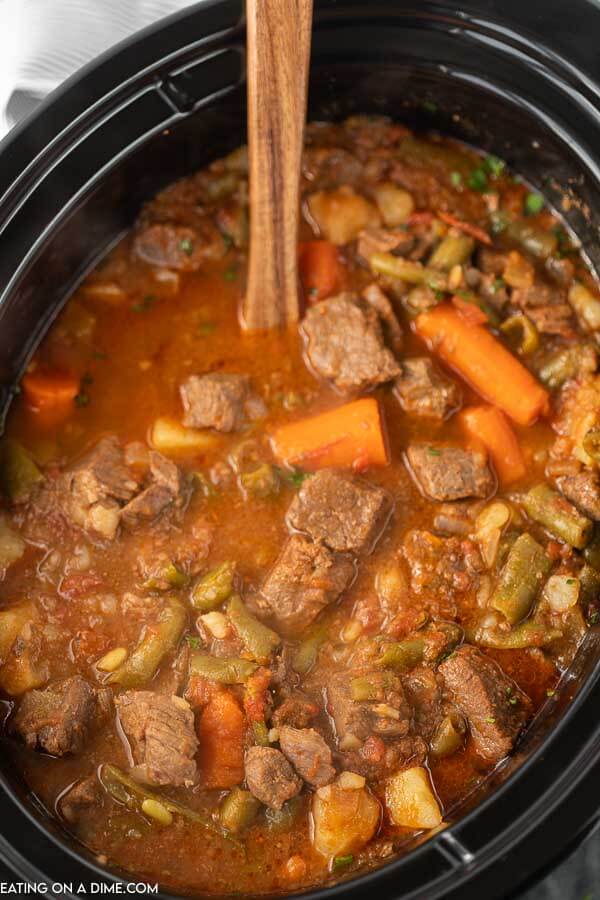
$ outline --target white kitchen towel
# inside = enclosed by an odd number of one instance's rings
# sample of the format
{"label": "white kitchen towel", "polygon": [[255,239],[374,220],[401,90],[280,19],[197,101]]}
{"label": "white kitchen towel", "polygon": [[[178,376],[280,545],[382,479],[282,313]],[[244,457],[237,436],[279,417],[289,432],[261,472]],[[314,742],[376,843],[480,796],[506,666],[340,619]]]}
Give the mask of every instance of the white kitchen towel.
{"label": "white kitchen towel", "polygon": [[87,62],[133,32],[185,7],[192,4],[193,0],[0,0],[0,138],[4,135],[19,119],[64,80]]}

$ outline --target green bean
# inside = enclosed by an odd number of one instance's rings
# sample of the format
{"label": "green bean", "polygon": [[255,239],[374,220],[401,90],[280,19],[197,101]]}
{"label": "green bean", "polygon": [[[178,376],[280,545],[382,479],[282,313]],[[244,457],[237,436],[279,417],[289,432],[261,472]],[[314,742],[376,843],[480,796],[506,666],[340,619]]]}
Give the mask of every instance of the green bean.
{"label": "green bean", "polygon": [[575,282],[571,286],[568,293],[568,300],[580,319],[587,325],[590,330],[595,331],[600,330],[600,299],[589,290],[586,286],[579,282]]}
{"label": "green bean", "polygon": [[457,234],[448,233],[442,240],[435,249],[428,260],[427,266],[442,270],[448,272],[456,265],[461,265],[467,261],[471,255],[473,251],[475,243],[473,239],[467,235],[461,233]]}
{"label": "green bean", "polygon": [[421,263],[394,256],[390,253],[375,253],[370,258],[369,263],[372,270],[376,273],[398,279],[409,284],[424,284],[435,290],[443,291],[447,290],[447,277],[441,272],[428,267],[424,267]]}
{"label": "green bean", "polygon": [[387,644],[382,655],[377,661],[377,665],[390,668],[396,671],[403,671],[413,668],[421,663],[423,659],[425,646],[424,640],[420,638],[409,639],[398,642]]}
{"label": "green bean", "polygon": [[187,614],[183,605],[173,599],[169,599],[153,624],[145,627],[140,640],[130,655],[107,679],[108,684],[117,684],[127,689],[139,687],[151,681],[165,656],[177,646],[186,624]]}
{"label": "green bean", "polygon": [[505,233],[508,237],[517,243],[524,249],[535,257],[545,260],[556,252],[558,242],[556,236],[553,232],[544,230],[530,223],[520,220],[512,220],[507,223]]}
{"label": "green bean", "polygon": [[222,837],[226,837],[218,826],[208,817],[167,797],[152,791],[140,784],[117,767],[111,764],[104,764],[100,771],[100,780],[104,787],[111,796],[120,803],[133,806],[141,812],[142,803],[147,800],[155,801],[169,811]]}
{"label": "green bean", "polygon": [[161,571],[151,575],[143,585],[146,590],[157,591],[173,589],[179,589],[185,586],[188,580],[188,576],[171,561]]}
{"label": "green bean", "polygon": [[596,462],[600,462],[600,427],[596,426],[587,431],[583,439],[582,444],[584,451]]}
{"label": "green bean", "polygon": [[529,614],[544,580],[550,572],[552,564],[543,549],[531,535],[524,533],[514,543],[509,553],[498,582],[491,596],[491,606],[504,614],[512,626]]}
{"label": "green bean", "polygon": [[235,562],[226,561],[207,573],[197,582],[192,591],[190,599],[193,607],[202,612],[208,612],[216,609],[232,595],[235,570]]}
{"label": "green bean", "polygon": [[383,701],[385,698],[385,692],[392,687],[393,675],[391,678],[388,673],[376,673],[370,676],[358,676],[351,679],[350,686],[352,700],[359,702],[370,701]]}
{"label": "green bean", "polygon": [[239,479],[242,487],[246,493],[260,499],[264,499],[277,493],[279,489],[279,479],[275,467],[267,463],[264,463],[256,469],[250,472],[240,474]]}
{"label": "green bean", "polygon": [[10,500],[16,503],[25,501],[29,496],[34,486],[45,478],[29,453],[21,444],[14,440],[6,438],[0,443],[0,481],[3,491]]}
{"label": "green bean", "polygon": [[600,571],[600,529],[596,526],[590,541],[583,551],[583,555],[588,565],[597,570]]}
{"label": "green bean", "polygon": [[315,626],[303,641],[299,645],[294,655],[292,662],[292,668],[299,674],[304,675],[308,673],[316,663],[321,646],[328,640],[329,623],[323,622]]}
{"label": "green bean", "polygon": [[522,502],[528,516],[536,522],[542,525],[556,537],[573,547],[583,549],[590,540],[593,530],[593,524],[591,520],[583,516],[565,499],[546,484],[542,483],[531,489],[525,496]]}
{"label": "green bean", "polygon": [[481,646],[496,649],[523,649],[548,646],[553,642],[563,637],[563,631],[552,628],[534,620],[527,620],[512,628],[507,632],[500,632],[492,633],[487,630],[470,637],[473,641]]}
{"label": "green bean", "polygon": [[228,832],[238,834],[250,825],[256,817],[261,806],[261,802],[249,792],[236,786],[227,795],[220,806],[219,817],[221,824]]}
{"label": "green bean", "polygon": [[439,724],[435,732],[430,741],[430,751],[434,757],[440,758],[451,755],[464,744],[466,728],[465,722],[462,716],[457,713],[453,713],[445,716]]}
{"label": "green bean", "polygon": [[535,325],[528,317],[523,314],[515,314],[507,318],[500,326],[500,330],[514,343],[515,349],[518,353],[525,355],[529,355],[535,352],[539,346],[539,334]]}
{"label": "green bean", "polygon": [[210,680],[226,684],[243,684],[258,667],[257,663],[250,660],[238,657],[219,658],[200,653],[192,653],[190,660],[190,674],[200,675]]}
{"label": "green bean", "polygon": [[227,606],[227,614],[238,636],[243,643],[246,649],[258,662],[267,663],[275,649],[280,645],[281,639],[277,633],[263,624],[250,613],[238,595],[233,595],[230,599]]}

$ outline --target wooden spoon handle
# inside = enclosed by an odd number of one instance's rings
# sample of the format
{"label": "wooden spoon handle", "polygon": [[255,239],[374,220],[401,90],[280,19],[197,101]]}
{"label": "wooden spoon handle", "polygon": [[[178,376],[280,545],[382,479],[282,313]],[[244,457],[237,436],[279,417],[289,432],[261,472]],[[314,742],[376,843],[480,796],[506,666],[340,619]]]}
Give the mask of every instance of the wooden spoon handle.
{"label": "wooden spoon handle", "polygon": [[247,63],[250,208],[250,255],[247,286],[243,310],[243,325],[249,329],[281,327],[297,321],[299,313],[297,252],[300,170],[304,131],[312,20],[312,0],[247,0]]}

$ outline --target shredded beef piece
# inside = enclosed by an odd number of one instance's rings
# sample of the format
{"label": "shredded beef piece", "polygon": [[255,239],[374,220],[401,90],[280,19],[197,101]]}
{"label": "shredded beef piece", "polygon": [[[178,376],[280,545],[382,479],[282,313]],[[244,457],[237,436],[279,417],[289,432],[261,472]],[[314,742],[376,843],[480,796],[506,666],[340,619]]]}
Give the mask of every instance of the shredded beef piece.
{"label": "shredded beef piece", "polygon": [[362,292],[361,296],[378,314],[384,334],[385,343],[390,346],[394,353],[398,353],[402,348],[404,340],[403,332],[395,313],[391,302],[387,296],[376,282],[371,282]]}
{"label": "shredded beef piece", "polygon": [[194,757],[198,747],[194,726],[194,713],[181,698],[167,696],[149,691],[134,691],[123,692],[115,701],[123,731],[130,744],[135,766],[135,774],[147,783],[158,785],[192,785],[196,776],[196,762]]}
{"label": "shredded beef piece", "polygon": [[498,761],[509,753],[532,710],[531,701],[503,671],[499,665],[472,646],[464,645],[440,665],[439,670],[444,679],[445,685],[456,705],[469,721],[474,746],[479,755],[491,761]]}
{"label": "shredded beef piece", "polygon": [[405,693],[413,709],[413,730],[425,740],[430,741],[438,726],[443,714],[443,680],[432,669],[425,666],[420,666],[403,675],[402,680]]}
{"label": "shredded beef piece", "polygon": [[428,357],[418,357],[402,361],[402,372],[394,384],[394,392],[398,399],[402,408],[406,413],[426,418],[443,419],[451,412],[459,407],[461,402],[461,391],[456,383],[441,373]]}
{"label": "shredded beef piece", "polygon": [[103,793],[97,778],[94,774],[77,782],[61,795],[58,807],[60,814],[71,825],[76,825],[84,813],[91,809],[95,809],[102,805]]}
{"label": "shredded beef piece", "polygon": [[309,784],[315,787],[320,787],[332,781],[335,776],[335,769],[332,764],[332,757],[331,750],[322,736],[313,728],[298,729],[285,725],[279,729],[279,741],[281,750],[293,766],[300,777]]}
{"label": "shredded beef piece", "polygon": [[134,253],[142,260],[150,265],[169,268],[185,272],[197,271],[208,259],[220,258],[224,253],[225,247],[223,239],[217,228],[207,217],[198,221],[196,227],[172,224],[151,224],[141,229],[135,236],[133,247]]}
{"label": "shredded beef piece", "polygon": [[[365,668],[333,674],[326,687],[328,710],[333,718],[338,739],[343,743],[345,738],[352,736],[364,741],[371,734],[390,737],[403,737],[409,732],[411,717],[411,711],[405,696],[400,678],[387,670]],[[352,683],[355,679],[366,680],[373,688],[373,700],[359,701],[352,699]]]}
{"label": "shredded beef piece", "polygon": [[600,521],[600,478],[596,472],[587,470],[571,476],[566,476],[558,479],[557,484],[564,497],[575,505],[580,512],[596,521]]}
{"label": "shredded beef piece", "polygon": [[121,510],[121,518],[124,525],[129,528],[133,528],[144,522],[153,520],[169,506],[182,507],[188,495],[188,491],[183,474],[177,465],[156,451],[150,451],[150,479],[148,485]]}
{"label": "shredded beef piece", "polygon": [[290,799],[298,794],[302,787],[302,782],[295,773],[292,767],[282,752],[274,748],[269,747],[253,746],[247,750],[245,758],[245,775],[248,788],[254,796],[271,809],[279,810]]}
{"label": "shredded beef piece", "polygon": [[184,410],[183,424],[189,427],[205,428],[211,427],[223,432],[238,431],[247,419],[255,419],[265,414],[264,403],[251,392],[249,379],[247,375],[216,373],[212,374],[190,376],[179,387]]}
{"label": "shredded beef piece", "polygon": [[274,711],[272,717],[272,723],[275,727],[288,726],[298,729],[304,729],[308,727],[320,710],[315,703],[305,696],[298,694],[292,694],[283,701]]}
{"label": "shredded beef piece", "polygon": [[358,553],[371,550],[380,535],[391,512],[392,502],[387,492],[363,479],[332,469],[324,469],[304,481],[287,514],[289,524],[297,530],[308,533],[314,540],[321,540],[334,551]]}
{"label": "shredded beef piece", "polygon": [[451,501],[469,497],[486,498],[494,489],[494,478],[487,464],[484,454],[476,450],[471,450],[455,447],[439,446],[416,442],[408,447],[406,454],[410,468],[421,490],[431,499],[441,501]]}
{"label": "shredded beef piece", "polygon": [[317,374],[332,381],[339,390],[347,392],[361,391],[386,382],[399,374],[399,365],[390,350],[385,346],[380,318],[373,307],[360,301],[353,294],[341,294],[314,305],[308,310],[301,326],[306,342],[306,353],[310,364]]}
{"label": "shredded beef piece", "polygon": [[359,257],[368,262],[374,253],[393,253],[397,255],[406,255],[413,249],[416,239],[405,231],[399,230],[389,230],[381,228],[369,228],[359,232],[356,252]]}
{"label": "shredded beef piece", "polygon": [[11,730],[18,734],[29,749],[38,750],[56,756],[79,753],[83,748],[93,729],[101,724],[106,718],[110,704],[111,691],[104,689],[96,689],[81,677],[77,675],[42,690],[32,690],[25,694],[11,723]]}
{"label": "shredded beef piece", "polygon": [[371,735],[358,750],[345,751],[340,755],[345,769],[359,774],[372,781],[385,778],[405,768],[423,765],[427,757],[428,748],[426,742],[419,735],[410,735],[385,741],[377,735]]}
{"label": "shredded beef piece", "polygon": [[350,583],[354,575],[354,564],[348,555],[334,553],[321,543],[311,541],[300,535],[292,535],[285,545],[282,553],[262,586],[261,594],[251,600],[259,615],[272,618],[275,628],[285,635],[299,634],[312,622],[323,608],[337,599]]}

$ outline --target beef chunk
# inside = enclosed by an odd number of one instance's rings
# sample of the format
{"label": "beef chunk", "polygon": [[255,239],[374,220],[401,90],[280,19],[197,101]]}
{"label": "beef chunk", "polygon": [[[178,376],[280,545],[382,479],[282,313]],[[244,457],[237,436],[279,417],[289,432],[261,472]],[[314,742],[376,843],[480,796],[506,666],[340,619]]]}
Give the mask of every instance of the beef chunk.
{"label": "beef chunk", "polygon": [[431,669],[425,666],[419,666],[402,677],[402,681],[406,696],[413,710],[413,730],[427,741],[430,741],[440,722],[443,714],[443,680]]}
{"label": "beef chunk", "polygon": [[115,437],[101,439],[88,455],[73,469],[62,476],[59,485],[61,505],[66,516],[83,529],[106,539],[114,538],[120,519],[120,505],[130,500],[139,488],[139,481],[133,472],[125,465],[123,451]]}
{"label": "beef chunk", "polygon": [[[336,673],[330,680],[326,688],[327,694],[328,710],[334,720],[337,738],[343,744],[349,736],[363,740],[372,735],[402,737],[408,733],[411,719],[411,711],[405,696],[400,678],[391,672],[365,668],[347,672]],[[353,690],[368,692],[370,700],[353,700]]]}
{"label": "beef chunk", "polygon": [[359,257],[368,262],[375,253],[393,253],[401,255],[406,255],[413,249],[416,239],[405,231],[380,228],[369,228],[361,231],[358,236],[356,252]]}
{"label": "beef chunk", "polygon": [[245,758],[245,775],[248,788],[254,796],[271,809],[279,810],[290,799],[300,792],[302,784],[283,753],[276,749],[269,747],[254,746],[247,750]]}
{"label": "beef chunk", "polygon": [[486,274],[490,274],[496,276],[502,276],[508,263],[508,253],[485,247],[480,247],[477,256],[477,261],[479,269]]}
{"label": "beef chunk", "polygon": [[403,333],[393,308],[392,303],[376,282],[373,282],[364,289],[361,296],[378,314],[382,327],[385,341],[392,349],[396,354],[402,349],[403,341]]}
{"label": "beef chunk", "polygon": [[559,488],[564,497],[570,501],[585,515],[596,521],[600,521],[600,479],[597,473],[590,471],[585,471],[575,475],[562,477],[557,482]]}
{"label": "beef chunk", "polygon": [[462,646],[440,665],[439,671],[443,676],[445,685],[456,705],[469,721],[474,745],[479,755],[491,761],[498,761],[510,752],[532,709],[531,701],[494,661],[484,655],[476,647]]}
{"label": "beef chunk", "polygon": [[105,719],[110,705],[110,690],[97,690],[81,677],[77,675],[42,690],[30,690],[23,698],[19,708],[11,723],[11,729],[21,737],[28,748],[41,751],[56,756],[78,753],[82,750],[93,729]]}
{"label": "beef chunk", "polygon": [[287,698],[277,707],[272,716],[272,722],[275,727],[279,727],[287,725],[297,729],[304,729],[308,727],[319,711],[318,705],[302,694],[293,694]]}
{"label": "beef chunk", "polygon": [[198,270],[207,260],[217,258],[223,255],[225,249],[223,239],[217,228],[209,219],[200,219],[194,228],[181,225],[156,223],[142,228],[135,236],[133,248],[135,254],[142,260],[151,265],[170,268],[186,272]]}
{"label": "beef chunk", "polygon": [[422,443],[410,444],[406,452],[408,463],[418,485],[425,495],[434,500],[441,501],[451,501],[469,497],[486,498],[494,488],[494,478],[487,464],[484,454],[478,451],[455,447],[439,446]]}
{"label": "beef chunk", "polygon": [[398,399],[402,408],[406,413],[420,417],[443,420],[461,404],[461,393],[457,384],[439,371],[428,357],[417,357],[402,361],[402,372],[394,384],[394,392]]}
{"label": "beef chunk", "polygon": [[284,635],[292,635],[300,633],[312,622],[325,606],[337,599],[350,583],[354,575],[353,561],[346,555],[334,553],[321,543],[311,541],[300,535],[293,535],[287,542],[281,555],[263,584],[261,595],[255,598],[254,604],[259,614],[271,617],[276,628]]}
{"label": "beef chunk", "polygon": [[322,736],[313,728],[296,729],[289,726],[282,726],[279,733],[279,741],[281,750],[291,763],[298,774],[309,784],[316,787],[320,787],[332,781],[335,776],[335,770],[332,764],[332,755],[329,747]]}
{"label": "beef chunk", "polygon": [[258,418],[265,414],[264,403],[251,392],[249,377],[244,375],[216,373],[218,374],[192,375],[179,387],[184,409],[183,423],[187,426],[200,428],[211,427],[223,432],[239,431],[247,418]]}
{"label": "beef chunk", "polygon": [[187,495],[187,490],[183,474],[176,464],[166,458],[156,451],[151,451],[149,455],[150,465],[150,483],[122,509],[121,518],[125,526],[132,528],[146,521],[152,521],[164,510],[173,504],[178,507],[182,506]]}
{"label": "beef chunk", "polygon": [[306,351],[309,363],[317,374],[332,381],[336,387],[345,392],[358,392],[386,382],[400,373],[399,365],[390,350],[385,346],[380,318],[372,306],[360,301],[351,294],[341,294],[314,305],[308,310],[302,324],[302,331],[306,341]]}
{"label": "beef chunk", "polygon": [[103,792],[96,776],[92,775],[77,782],[61,795],[58,805],[59,812],[70,825],[75,825],[86,811],[101,805]]}
{"label": "beef chunk", "polygon": [[321,540],[331,549],[342,552],[353,552],[370,551],[380,535],[391,511],[391,498],[383,489],[370,484],[363,479],[332,469],[323,469],[313,476],[305,480],[288,511],[288,522],[293,528],[307,533],[315,540]]}
{"label": "beef chunk", "polygon": [[575,322],[572,309],[567,303],[537,307],[532,307],[527,310],[527,315],[533,322],[540,333],[547,334],[560,335],[564,337],[570,337],[574,335],[575,331]]}
{"label": "beef chunk", "polygon": [[148,691],[129,691],[120,695],[115,702],[118,709],[122,729],[130,744],[135,767],[135,775],[150,784],[180,786],[193,784],[196,774],[195,756],[198,746],[194,725],[193,712],[181,698],[163,695]]}

